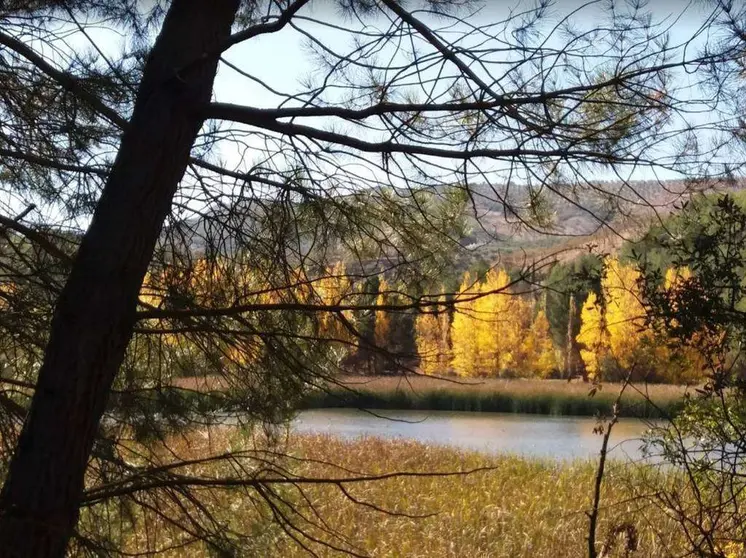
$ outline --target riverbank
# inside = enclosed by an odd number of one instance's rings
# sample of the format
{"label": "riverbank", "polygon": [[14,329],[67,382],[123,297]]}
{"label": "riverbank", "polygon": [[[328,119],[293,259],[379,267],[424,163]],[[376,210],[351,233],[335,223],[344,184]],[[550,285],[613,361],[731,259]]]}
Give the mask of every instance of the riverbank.
{"label": "riverbank", "polygon": [[[605,383],[590,396],[591,384],[558,380],[505,380],[499,379],[465,380],[441,379],[423,376],[408,375],[375,377],[357,376],[341,377],[337,383],[326,383],[323,388],[311,391],[304,401],[303,408],[344,408],[465,411],[540,414],[554,416],[593,416],[599,414],[609,414],[621,388],[620,384]],[[627,388],[620,409],[620,416],[647,418],[662,418],[676,414],[681,409],[687,388],[683,386],[652,385],[634,385]]]}

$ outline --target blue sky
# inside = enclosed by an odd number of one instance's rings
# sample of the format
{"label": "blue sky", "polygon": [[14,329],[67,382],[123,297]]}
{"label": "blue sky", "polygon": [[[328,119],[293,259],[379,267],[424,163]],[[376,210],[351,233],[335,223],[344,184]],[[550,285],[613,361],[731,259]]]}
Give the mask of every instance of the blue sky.
{"label": "blue sky", "polygon": [[[231,48],[224,56],[227,60],[286,93],[303,92],[302,79],[319,72],[300,33],[288,27],[277,33],[261,36]],[[695,32],[709,10],[708,4],[701,2],[687,4],[674,1],[651,0],[646,7],[657,21],[667,21],[671,25],[670,38],[673,44],[685,40]],[[215,100],[222,102],[229,102],[259,107],[277,107],[278,98],[256,83],[240,75],[222,64],[215,85]],[[584,7],[575,17],[576,25],[586,29],[595,27],[609,14],[613,6],[621,12],[627,9],[625,3],[595,2],[583,2],[579,0],[559,0],[548,7],[543,29],[549,29],[566,15]],[[494,0],[481,3],[481,11],[472,18],[481,25],[505,19],[512,10],[525,10],[533,5],[522,2],[505,2]],[[353,22],[343,17],[329,0],[316,0],[301,11],[300,15],[326,21],[345,29],[355,29]],[[320,29],[317,25],[298,19],[298,26],[313,32],[327,44],[342,52],[350,48],[354,34],[338,30]],[[90,34],[104,51],[115,57],[123,38],[103,29],[99,31],[91,30]],[[227,145],[220,154],[229,165],[237,164],[242,154],[237,151],[236,145]],[[656,176],[650,169],[638,169],[625,177],[649,179]],[[439,19],[423,15],[422,19],[437,29],[450,22],[446,19]],[[463,26],[458,26],[441,34],[449,40],[463,31]],[[705,113],[690,117],[693,124],[707,121],[711,116]],[[85,49],[90,48],[84,38],[78,37],[70,43]],[[250,137],[246,143],[247,160],[253,155],[251,147],[258,147]],[[557,32],[548,44],[559,46],[564,38]],[[596,176],[603,179],[616,178],[607,172],[599,171]],[[327,122],[318,119],[307,123],[317,126],[327,126]],[[380,27],[386,23],[382,18],[368,23]],[[660,171],[657,175],[663,179],[675,176]],[[400,58],[406,54],[396,53]]]}
{"label": "blue sky", "polygon": [[[278,33],[259,37],[230,49],[225,56],[228,61],[244,69],[273,87],[288,93],[302,92],[301,80],[317,72],[317,67],[304,44],[306,40],[295,30],[287,28]],[[670,40],[672,45],[684,41],[694,34],[711,8],[704,2],[685,3],[673,1],[653,0],[644,9],[665,26],[670,25]],[[218,75],[215,90],[215,100],[259,107],[275,107],[279,99],[256,83],[223,65]],[[591,28],[599,24],[614,8],[620,13],[630,10],[625,2],[583,2],[579,0],[559,0],[548,7],[542,28],[548,30],[564,17],[575,12],[572,19],[579,28]],[[525,2],[500,2],[496,1],[481,3],[481,11],[472,19],[482,24],[505,19],[512,10],[527,10],[532,5]],[[341,16],[339,10],[332,7],[330,2],[312,2],[310,6],[301,11],[300,15],[314,17],[340,26],[352,28],[352,23]],[[319,37],[343,53],[349,48],[353,37],[351,33],[316,28],[306,21],[298,21],[300,26],[311,31],[317,31]],[[637,168],[624,178],[652,179],[656,177],[673,178],[677,175],[664,171],[652,172],[649,168]],[[706,123],[711,116],[706,113],[687,115],[687,121],[680,121],[676,124],[681,127]],[[445,20],[422,16],[425,21],[437,28],[451,22]],[[565,38],[556,31],[547,44],[560,46]],[[452,38],[464,29],[462,25],[441,34],[445,38]],[[598,178],[615,179],[615,175],[600,170]],[[326,125],[322,120],[307,122],[319,126]],[[694,84],[696,77],[680,76]],[[380,19],[369,24],[384,25],[385,21]],[[693,95],[697,92],[693,89],[681,95]]]}
{"label": "blue sky", "polygon": [[[225,55],[229,61],[250,70],[253,74],[285,91],[299,91],[298,80],[315,69],[312,61],[304,45],[304,39],[300,33],[288,27],[277,33],[261,36],[231,48]],[[648,10],[660,21],[668,20],[672,24],[671,37],[673,42],[686,40],[698,28],[708,10],[704,2],[685,3],[674,0],[654,0],[648,3]],[[246,103],[255,106],[273,106],[274,97],[259,86],[250,82],[224,66],[217,79],[215,91],[217,100],[224,102]],[[545,21],[545,28],[550,27],[565,16],[576,12],[575,20],[580,24],[591,25],[608,13],[608,1],[558,0],[549,7]],[[531,2],[506,2],[494,0],[474,4],[480,9],[474,20],[483,23],[502,20],[512,11],[527,10]],[[301,10],[299,15],[314,17],[342,26],[350,24],[330,2],[323,0]],[[352,34],[323,30],[323,39],[341,49],[349,46]],[[446,21],[435,18],[422,17],[434,26],[443,25]],[[452,36],[459,32],[457,28],[444,37]],[[624,8],[624,2],[618,2],[621,12]],[[308,24],[301,22],[301,26],[311,28]]]}

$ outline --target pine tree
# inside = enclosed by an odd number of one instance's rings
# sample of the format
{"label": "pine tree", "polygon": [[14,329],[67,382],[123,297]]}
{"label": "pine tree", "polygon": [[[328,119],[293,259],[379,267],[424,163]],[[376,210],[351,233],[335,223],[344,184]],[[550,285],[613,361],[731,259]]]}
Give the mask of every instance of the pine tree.
{"label": "pine tree", "polygon": [[[334,3],[350,16],[342,28],[330,9],[309,20],[309,1],[172,0],[168,2],[15,0],[0,3],[0,56],[0,170],[3,195],[3,269],[12,281],[31,276],[40,287],[31,312],[18,293],[1,297],[15,306],[2,314],[11,332],[32,331],[27,340],[39,346],[34,370],[4,370],[5,379],[35,385],[2,407],[4,484],[0,496],[0,548],[3,555],[31,558],[116,550],[109,527],[76,526],[82,506],[88,519],[96,513],[88,488],[103,487],[95,501],[133,516],[155,509],[173,529],[132,553],[150,555],[153,548],[201,539],[217,553],[245,555],[246,532],[227,533],[225,524],[208,509],[214,491],[184,484],[176,460],[166,467],[142,457],[132,484],[132,464],[121,456],[122,438],[146,423],[209,425],[224,421],[201,407],[151,410],[162,368],[144,360],[128,396],[140,398],[144,415],[121,413],[118,380],[154,336],[172,331],[200,348],[203,375],[224,374],[220,354],[226,343],[260,337],[268,351],[239,389],[226,390],[223,397],[247,420],[279,421],[330,368],[329,352],[345,346],[351,314],[332,309],[344,296],[317,297],[295,305],[288,292],[292,266],[309,266],[310,276],[329,255],[354,254],[360,262],[385,262],[419,280],[446,259],[444,246],[464,236],[458,219],[469,197],[491,195],[470,185],[502,165],[514,175],[532,175],[532,194],[549,186],[577,198],[598,187],[556,182],[553,169],[562,164],[571,176],[594,164],[661,164],[644,156],[650,147],[662,152],[667,120],[679,121],[691,112],[691,87],[677,87],[675,76],[728,62],[733,40],[707,46],[693,57],[654,44],[660,28],[646,19],[634,26],[612,14],[590,34],[584,31],[555,46],[541,31],[545,9],[505,17],[503,40],[478,40],[480,23],[464,12],[462,33],[447,40],[409,5],[393,0],[340,0]],[[213,86],[219,66],[229,65],[252,84],[257,55],[239,56],[229,62],[222,53],[273,34],[280,42],[300,31],[324,52],[323,70],[283,95],[283,72],[267,76],[268,103],[225,103]],[[232,259],[230,275],[241,274],[234,256],[245,253],[271,294],[266,305],[250,294],[232,299],[231,277],[205,277],[208,290],[188,283],[195,254]],[[160,309],[143,308],[138,298],[145,274],[166,264],[175,266],[186,287]],[[381,49],[400,39],[423,45],[428,64],[397,54],[388,72],[378,59]],[[538,195],[531,198],[529,218],[547,226],[547,205]],[[626,60],[605,73],[584,70],[599,57]],[[45,207],[30,219],[4,215],[31,201]],[[333,36],[363,31],[369,48],[362,48]],[[560,65],[539,63],[568,47],[574,53]],[[247,453],[237,450],[220,458],[230,471]],[[507,214],[522,212],[495,189],[492,202],[502,201]],[[458,66],[457,84],[451,72],[435,75],[429,69],[442,64]],[[165,491],[178,491],[178,506],[159,506]],[[515,58],[515,72],[489,63],[496,58]],[[445,203],[423,203],[423,190],[433,190]],[[448,10],[464,2],[445,0],[426,3]],[[277,500],[276,491],[255,489],[254,496]],[[103,416],[117,416],[122,427],[109,429]],[[45,263],[29,274],[29,256]],[[697,167],[697,153],[687,154],[686,166]],[[533,25],[537,33],[524,33],[527,15]],[[660,86],[663,71],[671,81],[664,92]],[[297,524],[282,513],[283,529]],[[378,29],[380,17],[392,23]]]}

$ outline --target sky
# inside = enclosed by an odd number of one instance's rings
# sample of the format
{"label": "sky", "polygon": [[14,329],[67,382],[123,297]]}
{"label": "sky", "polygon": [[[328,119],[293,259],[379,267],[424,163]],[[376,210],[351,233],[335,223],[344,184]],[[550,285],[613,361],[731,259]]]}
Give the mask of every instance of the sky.
{"label": "sky", "polygon": [[[312,71],[315,65],[304,44],[304,37],[293,29],[287,28],[279,32],[258,37],[233,47],[225,55],[230,62],[249,69],[252,74],[282,90],[289,91],[299,90],[299,79]],[[704,3],[673,0],[652,0],[647,3],[647,7],[657,20],[672,22],[671,37],[673,42],[683,41],[695,32],[708,10]],[[222,102],[246,103],[255,106],[273,106],[274,97],[257,84],[253,84],[224,66],[217,77],[215,88],[216,99]],[[593,25],[609,12],[609,1],[556,0],[546,9],[545,29],[572,13],[580,24]],[[506,19],[512,11],[526,10],[533,2],[519,1],[488,0],[474,4],[470,11],[479,9],[472,20],[481,25]],[[342,26],[351,24],[330,1],[311,2],[308,7],[300,11],[299,15],[312,17]],[[342,49],[350,45],[353,33],[332,32],[323,29],[321,36],[336,48]],[[423,20],[436,27],[450,22],[431,17],[421,16]],[[462,26],[444,33],[444,37],[452,37],[461,32]],[[617,2],[620,12],[624,12],[625,2]],[[380,19],[372,23],[381,27],[386,23]],[[304,28],[313,29],[319,27],[301,23]]]}
{"label": "sky", "polygon": [[[303,92],[302,82],[306,77],[320,74],[307,45],[308,41],[295,29],[287,28],[278,33],[258,37],[230,49],[225,55],[226,59],[276,89],[289,93]],[[704,2],[685,3],[671,0],[651,0],[642,8],[669,31],[670,45],[676,45],[687,40],[695,34],[711,8]],[[589,29],[602,23],[612,10],[621,15],[629,12],[632,4],[624,2],[559,0],[547,5],[541,28],[545,33],[566,17],[571,17],[576,28]],[[215,87],[215,101],[262,107],[277,107],[278,98],[257,83],[242,76],[223,64],[218,74]],[[599,167],[585,173],[595,179],[613,181],[620,179],[635,180],[678,179],[681,175],[668,170],[643,165],[614,171]],[[504,20],[514,13],[529,9],[533,4],[525,2],[504,2],[495,0],[473,5],[479,11],[469,19],[479,26]],[[339,52],[347,52],[355,37],[354,33],[325,29],[306,21],[297,21],[300,27],[314,34]],[[331,2],[317,1],[298,15],[319,19],[344,28],[354,29],[353,21],[346,20]],[[530,179],[529,172],[521,168],[517,174],[504,163],[487,163],[489,180],[504,181],[509,177],[520,182]],[[699,112],[692,101],[691,112],[676,122],[677,129],[705,124],[714,117],[708,112]],[[251,160],[251,148],[260,149],[262,145],[249,138],[240,153],[230,151],[238,146],[228,146],[222,153],[226,161]],[[452,20],[435,18],[422,13],[419,17],[436,29],[451,25]],[[559,48],[567,38],[561,31],[554,31],[546,44]],[[465,25],[457,25],[441,32],[442,38],[451,39],[464,31]],[[374,177],[384,182],[386,178],[368,168],[359,171],[363,177]],[[660,141],[661,151],[654,155],[661,159],[671,152],[667,143]],[[304,121],[317,127],[327,127],[333,122],[323,119]],[[409,50],[406,46],[391,59],[403,60]],[[382,29],[387,22],[381,18],[368,24]],[[682,81],[693,85],[698,77],[681,75]],[[690,90],[679,93],[683,98],[696,93],[696,85]],[[710,136],[703,132],[696,138],[703,144]],[[692,46],[701,45],[706,35],[702,35]],[[448,163],[454,169],[458,163]],[[488,29],[488,34],[496,30]]]}
{"label": "sky", "polygon": [[[287,27],[280,32],[257,37],[233,47],[223,55],[230,64],[239,67],[278,90],[293,94],[304,90],[302,83],[306,77],[321,75],[304,38],[297,30]],[[338,27],[338,29],[323,28],[307,19],[297,19],[297,26],[322,39],[325,44],[340,52],[349,50],[356,36],[356,23],[345,17],[332,0],[314,0],[298,14],[303,18],[314,18]],[[709,10],[705,2],[698,1],[688,4],[671,0],[650,0],[644,7],[655,19],[671,25],[670,39],[673,44],[683,41],[694,33]],[[215,82],[214,97],[216,101],[249,105],[255,107],[276,107],[279,98],[257,83],[241,75],[222,63]],[[595,27],[613,10],[623,13],[629,9],[629,4],[623,2],[567,0],[558,0],[547,5],[543,29],[548,30],[568,14],[576,13],[574,21],[578,27],[586,29]],[[477,11],[470,20],[477,25],[488,25],[506,19],[509,15],[533,7],[531,3],[488,0],[468,8]],[[90,35],[105,53],[115,57],[123,39],[107,30],[91,30]],[[627,176],[634,179],[671,178],[676,176],[662,172],[653,175],[650,169],[638,168]],[[220,155],[229,165],[238,164],[242,154],[236,151],[238,145],[232,145],[223,149]],[[437,30],[451,24],[452,20],[420,14],[421,19]],[[444,39],[452,39],[464,31],[464,25],[456,25],[439,33]],[[555,32],[546,44],[558,47],[566,38],[559,32]],[[408,54],[408,47],[391,54],[393,62],[403,60]],[[690,115],[692,125],[708,120],[709,114]],[[252,150],[262,147],[249,138],[243,149],[250,154]],[[375,28],[382,28],[387,24],[383,17],[366,23]],[[71,44],[90,49],[85,39],[79,36]],[[319,119],[307,123],[323,128],[330,123]],[[482,35],[485,45],[494,44],[495,39]],[[612,179],[616,177],[599,171],[600,179]],[[495,28],[487,28],[486,35],[494,32]],[[411,7],[416,0],[411,0],[405,4]]]}

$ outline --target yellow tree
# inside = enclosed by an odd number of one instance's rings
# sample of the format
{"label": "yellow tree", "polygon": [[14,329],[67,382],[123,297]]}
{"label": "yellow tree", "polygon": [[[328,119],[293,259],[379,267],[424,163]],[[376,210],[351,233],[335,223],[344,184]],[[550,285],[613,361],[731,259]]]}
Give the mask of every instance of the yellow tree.
{"label": "yellow tree", "polygon": [[452,362],[453,369],[459,376],[470,377],[477,375],[477,370],[478,347],[474,329],[476,322],[474,315],[474,303],[472,299],[477,293],[477,287],[473,284],[470,273],[465,273],[459,291],[454,300],[454,308],[455,312],[451,326]]}
{"label": "yellow tree", "polygon": [[438,306],[434,308],[427,308],[417,316],[415,323],[415,338],[421,371],[427,374],[441,373],[446,371],[450,365],[452,357],[450,349],[450,316],[446,309],[446,299],[445,294],[441,293],[437,300]]}
{"label": "yellow tree", "polygon": [[395,324],[393,320],[394,316],[390,310],[383,309],[384,307],[397,304],[398,298],[391,287],[385,279],[381,278],[378,289],[378,294],[376,298],[376,307],[381,308],[374,311],[374,342],[377,349],[373,362],[375,370],[379,373],[383,372],[389,356],[397,350],[394,335]]}
{"label": "yellow tree", "polygon": [[499,371],[503,375],[530,375],[533,371],[531,370],[532,364],[525,354],[524,347],[525,339],[530,333],[532,310],[532,303],[523,296],[513,295],[504,297],[504,307],[502,311],[501,326],[499,331],[502,347],[502,357]]}
{"label": "yellow tree", "polygon": [[157,308],[161,306],[163,298],[162,295],[162,290],[150,272],[147,272],[142,283],[138,299],[139,302],[149,307]]}
{"label": "yellow tree", "polygon": [[0,310],[6,310],[9,308],[8,299],[13,293],[15,291],[15,287],[14,283],[10,282],[4,282],[0,284]]}
{"label": "yellow tree", "polygon": [[[328,268],[323,276],[316,281],[314,289],[324,305],[331,307],[338,306],[350,302],[349,298],[352,292],[352,281],[347,273],[344,262],[337,262],[332,268]],[[330,339],[346,342],[351,340],[351,333],[345,323],[353,320],[352,312],[347,311],[339,312],[322,312],[319,322],[321,336]]]}
{"label": "yellow tree", "polygon": [[[635,369],[635,378],[654,376],[658,379],[673,381],[692,381],[691,371],[701,369],[701,365],[695,351],[682,347],[672,351],[668,346],[668,340],[661,334],[662,328],[650,327],[646,321],[645,303],[639,290],[640,271],[632,266],[621,264],[616,258],[609,258],[605,264],[605,274],[602,281],[604,307],[603,312],[597,302],[595,294],[590,294],[581,314],[581,330],[577,338],[578,343],[582,345],[581,355],[590,376],[596,376],[601,372],[600,365],[607,356],[612,357],[615,364],[624,372]],[[677,284],[689,276],[689,270],[668,270],[666,274],[666,289],[675,289]]]}
{"label": "yellow tree", "polygon": [[557,366],[554,346],[550,334],[550,325],[544,310],[539,310],[530,326],[525,333],[524,341],[521,348],[522,368],[524,374],[537,376],[543,378],[547,377]]}
{"label": "yellow tree", "polygon": [[581,310],[581,327],[576,339],[577,343],[581,346],[580,355],[584,363],[587,375],[591,380],[598,377],[601,371],[601,364],[608,353],[609,348],[608,333],[606,326],[604,313],[595,293],[590,292]]}
{"label": "yellow tree", "polygon": [[512,363],[514,350],[519,336],[520,326],[516,327],[516,319],[520,309],[520,301],[507,290],[511,279],[503,269],[489,271],[479,288],[481,296],[474,304],[474,314],[475,320],[473,334],[476,338],[478,365],[479,373],[487,375],[497,375]]}
{"label": "yellow tree", "polygon": [[194,293],[195,297],[195,302],[203,306],[218,306],[224,301],[229,282],[225,273],[225,269],[226,263],[215,260],[198,259],[194,264],[189,277],[189,287],[186,291]]}
{"label": "yellow tree", "polygon": [[441,305],[439,309],[438,319],[440,336],[439,368],[443,371],[449,368],[452,358],[450,333],[451,335],[451,316],[447,306],[445,304],[447,301],[444,293],[438,298]]}
{"label": "yellow tree", "polygon": [[638,285],[640,273],[635,267],[620,264],[616,258],[608,258],[606,265],[606,270],[602,283],[606,307],[606,324],[611,352],[618,365],[624,369],[628,369],[634,365],[645,361],[643,347],[649,348],[653,346],[652,331],[647,328],[645,322],[645,311]]}
{"label": "yellow tree", "polygon": [[[167,269],[159,273],[155,273],[147,272],[142,283],[138,298],[138,302],[148,308],[159,308],[163,307],[172,279],[173,281],[174,271]],[[178,336],[172,333],[166,333],[158,336],[159,341],[163,343],[163,347],[169,350],[165,353],[169,355],[171,351],[177,351],[181,350]],[[169,320],[148,320],[148,325],[156,329],[161,328],[167,329],[170,325]]]}
{"label": "yellow tree", "polygon": [[[387,349],[390,344],[390,339],[392,326],[390,313],[386,310],[380,310],[376,309],[374,315],[374,339],[375,343],[378,348]],[[376,307],[383,307],[392,304],[394,299],[389,286],[385,279],[381,279],[379,283],[378,294],[376,300]]]}
{"label": "yellow tree", "polygon": [[438,315],[429,311],[418,314],[415,323],[415,340],[420,363],[420,370],[426,374],[432,374],[440,372],[441,364],[441,352],[442,334]]}

